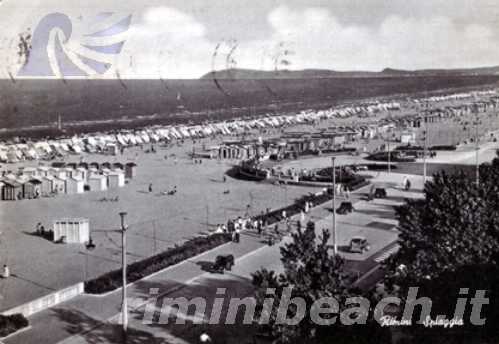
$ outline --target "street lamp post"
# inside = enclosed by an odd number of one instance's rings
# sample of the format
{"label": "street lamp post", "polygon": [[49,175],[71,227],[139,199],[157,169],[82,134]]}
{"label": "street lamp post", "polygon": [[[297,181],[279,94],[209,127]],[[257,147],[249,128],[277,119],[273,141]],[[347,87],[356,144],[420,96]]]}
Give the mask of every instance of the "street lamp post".
{"label": "street lamp post", "polygon": [[332,157],[332,180],[333,184],[332,195],[333,193],[332,200],[333,224],[332,228],[333,250],[334,255],[336,256],[337,252],[337,248],[336,227],[336,205],[335,207],[336,199],[336,186],[335,165],[335,157]]}
{"label": "street lamp post", "polygon": [[478,106],[474,103],[473,110],[474,116],[475,136],[474,140],[475,142],[475,156],[476,182],[475,180],[477,187],[479,184],[479,146],[478,141],[479,137],[478,132],[478,123],[479,125],[478,118]]}
{"label": "street lamp post", "polygon": [[127,303],[126,290],[127,281],[126,272],[127,268],[126,257],[126,231],[125,218],[127,214],[126,212],[120,212],[119,214],[121,218],[121,222],[122,244],[122,281],[123,285],[122,290],[122,319],[123,331],[126,336],[127,331],[128,321]]}
{"label": "street lamp post", "polygon": [[427,179],[427,142],[428,132],[427,130],[428,126],[427,122],[428,118],[425,114],[424,121],[424,128],[423,147],[424,145],[423,154],[423,189]]}
{"label": "street lamp post", "polygon": [[388,174],[392,173],[391,172],[391,160],[390,143],[390,139],[389,136],[387,140],[386,143],[387,141],[388,158]]}

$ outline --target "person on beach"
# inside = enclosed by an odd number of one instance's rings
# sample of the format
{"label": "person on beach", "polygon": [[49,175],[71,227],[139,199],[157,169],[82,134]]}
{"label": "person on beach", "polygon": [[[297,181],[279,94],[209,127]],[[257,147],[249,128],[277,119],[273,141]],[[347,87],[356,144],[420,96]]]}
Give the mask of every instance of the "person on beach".
{"label": "person on beach", "polygon": [[4,264],[3,268],[2,277],[2,278],[6,278],[5,279],[10,277],[10,270],[7,264]]}

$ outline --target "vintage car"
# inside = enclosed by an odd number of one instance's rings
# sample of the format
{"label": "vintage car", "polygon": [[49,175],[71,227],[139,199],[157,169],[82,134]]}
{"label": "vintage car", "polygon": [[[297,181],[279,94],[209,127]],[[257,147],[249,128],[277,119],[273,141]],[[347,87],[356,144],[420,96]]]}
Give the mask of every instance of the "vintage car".
{"label": "vintage car", "polygon": [[227,255],[218,255],[215,260],[215,262],[213,265],[213,269],[215,272],[224,273],[224,270],[231,270],[233,265],[234,265],[234,256],[231,254]]}
{"label": "vintage car", "polygon": [[366,238],[361,236],[354,236],[350,241],[349,247],[349,251],[353,253],[361,253],[361,254],[366,251],[369,251],[370,247],[368,242]]}

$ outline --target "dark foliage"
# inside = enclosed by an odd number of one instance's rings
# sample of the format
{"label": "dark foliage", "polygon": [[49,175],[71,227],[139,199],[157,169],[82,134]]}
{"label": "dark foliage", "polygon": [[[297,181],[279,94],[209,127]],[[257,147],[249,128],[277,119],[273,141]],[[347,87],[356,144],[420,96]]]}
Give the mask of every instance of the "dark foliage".
{"label": "dark foliage", "polygon": [[[299,227],[292,235],[292,240],[281,248],[281,258],[284,268],[284,272],[278,275],[271,271],[263,269],[253,274],[253,283],[256,287],[257,309],[257,320],[263,316],[269,318],[270,322],[261,329],[278,343],[327,343],[331,342],[348,343],[387,343],[390,339],[390,332],[371,321],[367,325],[351,326],[344,326],[338,319],[334,324],[326,325],[320,325],[314,322],[310,313],[310,307],[315,301],[325,297],[335,298],[340,306],[339,313],[346,309],[345,302],[347,298],[358,294],[349,289],[350,282],[348,274],[344,270],[344,261],[340,256],[331,254],[331,247],[328,242],[331,234],[324,229],[321,236],[317,237],[314,223],[310,221],[304,231]],[[307,307],[303,318],[297,325],[283,324],[278,321],[278,310],[276,306],[271,309],[262,307],[266,294],[267,288],[275,288],[276,299],[280,299],[286,287],[292,287],[291,297],[298,297],[304,300]],[[288,308],[287,316],[293,317],[298,311],[295,305]]]}
{"label": "dark foliage", "polygon": [[0,315],[0,338],[7,336],[29,325],[28,319],[21,314],[14,314],[8,316]]}
{"label": "dark foliage", "polygon": [[[199,237],[189,240],[183,244],[170,249],[163,252],[140,261],[135,262],[127,266],[127,281],[132,282],[136,281],[155,272],[159,271],[167,267],[178,263],[230,241],[230,236],[223,234],[214,234],[206,237]],[[85,282],[85,292],[93,294],[100,294],[122,287],[122,269],[118,269],[104,274],[94,279]]]}
{"label": "dark foliage", "polygon": [[498,323],[499,285],[499,159],[495,159],[492,164],[480,166],[480,185],[475,184],[474,176],[468,176],[462,172],[451,175],[441,172],[434,175],[434,180],[425,185],[425,200],[410,200],[398,209],[400,235],[399,236],[400,251],[387,262],[387,285],[402,297],[406,296],[409,287],[419,287],[418,297],[430,297],[432,301],[432,318],[439,314],[444,314],[449,319],[453,317],[459,295],[460,288],[467,288],[466,298],[473,298],[477,290],[485,290],[490,303],[482,307],[480,317],[486,319],[484,326],[477,326],[471,322],[471,307],[469,301],[463,318],[464,326],[458,326],[448,329],[440,327],[428,328],[416,324],[406,329],[413,339],[408,339],[408,343],[419,343],[429,341],[443,343],[496,343],[499,339]]}

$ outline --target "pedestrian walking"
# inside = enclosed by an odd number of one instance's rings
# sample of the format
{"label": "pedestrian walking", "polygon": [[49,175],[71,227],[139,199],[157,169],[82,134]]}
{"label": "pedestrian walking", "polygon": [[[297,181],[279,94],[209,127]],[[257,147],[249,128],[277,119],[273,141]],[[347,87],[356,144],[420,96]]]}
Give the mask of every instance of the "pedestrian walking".
{"label": "pedestrian walking", "polygon": [[345,195],[346,199],[349,199],[350,197],[350,190],[348,186],[345,186]]}
{"label": "pedestrian walking", "polygon": [[411,183],[408,177],[405,185],[405,190],[408,191],[409,191],[411,187]]}
{"label": "pedestrian walking", "polygon": [[240,228],[236,228],[235,233],[235,242],[238,243],[240,242]]}
{"label": "pedestrian walking", "polygon": [[148,189],[149,193],[151,193],[153,191],[152,187],[152,183],[150,183]]}

